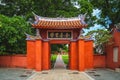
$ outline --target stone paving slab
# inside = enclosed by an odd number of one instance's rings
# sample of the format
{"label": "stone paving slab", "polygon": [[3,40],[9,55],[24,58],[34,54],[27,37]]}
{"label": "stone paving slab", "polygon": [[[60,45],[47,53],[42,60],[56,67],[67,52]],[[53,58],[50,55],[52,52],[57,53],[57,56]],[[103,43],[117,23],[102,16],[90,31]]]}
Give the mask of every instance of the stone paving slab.
{"label": "stone paving slab", "polygon": [[113,70],[109,69],[105,69],[101,68],[103,69],[97,69],[87,70],[86,73],[90,76],[96,80],[120,80],[120,72],[116,72]]}
{"label": "stone paving slab", "polygon": [[0,68],[0,80],[25,80],[33,74],[33,72],[34,71],[25,69],[17,68]]}
{"label": "stone paving slab", "polygon": [[32,70],[17,68],[0,68],[0,80],[120,80],[120,72],[115,72],[114,70],[106,69],[96,69],[88,70],[84,72],[74,71],[75,70],[59,69],[55,69],[39,72],[37,72]]}
{"label": "stone paving slab", "polygon": [[66,66],[62,58],[62,55],[59,55],[58,53],[55,64],[54,65],[54,69],[66,69]]}
{"label": "stone paving slab", "polygon": [[72,71],[64,69],[56,69],[52,70],[39,72],[37,72],[33,75],[26,80],[92,80],[90,77],[86,76],[86,74],[84,72]]}

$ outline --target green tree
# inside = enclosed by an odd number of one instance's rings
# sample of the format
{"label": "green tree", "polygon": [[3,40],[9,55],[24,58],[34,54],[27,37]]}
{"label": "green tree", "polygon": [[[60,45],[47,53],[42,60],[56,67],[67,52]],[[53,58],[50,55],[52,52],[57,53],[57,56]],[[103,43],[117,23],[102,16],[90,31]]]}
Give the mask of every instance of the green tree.
{"label": "green tree", "polygon": [[66,51],[64,52],[68,52],[68,48],[67,44],[53,44],[52,43],[51,48],[52,53],[59,52],[60,52],[60,49]]}
{"label": "green tree", "polygon": [[104,54],[104,44],[109,41],[112,36],[111,36],[109,31],[105,29],[106,30],[102,29],[97,29],[99,30],[94,30],[87,33],[87,35],[91,35],[95,37],[93,37],[95,46],[95,52],[97,53]]}
{"label": "green tree", "polygon": [[[31,13],[34,12],[39,15],[41,16],[50,17],[72,17],[77,16],[82,13],[84,14],[85,13],[89,13],[90,16],[91,16],[92,10],[92,5],[88,2],[86,1],[88,0],[83,1],[85,0],[82,0],[78,2],[82,4],[80,8],[76,8],[74,4],[72,4],[76,1],[72,0],[3,0],[0,2],[6,5],[0,5],[0,13],[8,16],[12,16],[17,15],[26,17],[26,19],[31,18],[32,18],[33,14]],[[92,17],[90,17],[88,17],[90,18]]]}
{"label": "green tree", "polygon": [[25,53],[25,48],[26,44],[25,37],[26,39],[24,32],[31,33],[31,28],[29,24],[29,23],[26,22],[23,18],[19,16],[9,17],[2,15],[0,15],[0,52],[16,53]]}
{"label": "green tree", "polygon": [[98,9],[101,10],[100,14],[102,14],[98,17],[101,17],[95,22],[102,25],[107,29],[110,30],[114,27],[116,26],[114,25],[120,22],[119,19],[120,21],[120,15],[119,17],[120,13],[120,0],[90,0],[88,1],[92,3],[90,4],[92,4],[94,9]]}

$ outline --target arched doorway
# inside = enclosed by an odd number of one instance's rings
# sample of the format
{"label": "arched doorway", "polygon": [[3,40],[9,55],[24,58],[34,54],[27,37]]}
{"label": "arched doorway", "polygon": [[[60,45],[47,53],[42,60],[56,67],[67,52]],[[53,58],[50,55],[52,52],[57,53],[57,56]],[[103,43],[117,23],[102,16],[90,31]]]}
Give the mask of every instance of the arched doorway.
{"label": "arched doorway", "polygon": [[70,60],[69,55],[70,57],[69,52],[70,54],[69,49],[69,44],[64,43],[58,44],[54,43],[56,44],[51,43],[53,44],[50,44],[51,50],[50,48],[50,52],[51,56],[50,55],[51,59],[51,63],[50,61],[51,65],[51,69],[69,69],[69,60],[70,62],[69,58]]}
{"label": "arched doorway", "polygon": [[32,25],[35,29],[36,27],[36,36],[27,35],[27,68],[32,69],[36,69],[38,71],[45,70],[49,70],[51,68],[50,57],[50,45],[53,44],[69,44],[69,69],[71,70],[75,70],[84,71],[84,70],[89,68],[93,68],[93,41],[88,37],[83,37],[81,34],[81,32],[82,28],[86,26],[86,24],[83,24],[79,18],[44,18],[40,18],[37,16],[34,17],[38,17],[39,20],[36,20]]}

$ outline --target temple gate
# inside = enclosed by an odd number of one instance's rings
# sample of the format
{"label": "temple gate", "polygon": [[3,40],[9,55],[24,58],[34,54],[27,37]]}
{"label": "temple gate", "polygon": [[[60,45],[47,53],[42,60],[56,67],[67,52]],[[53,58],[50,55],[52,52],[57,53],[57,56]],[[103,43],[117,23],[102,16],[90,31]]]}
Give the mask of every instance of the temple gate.
{"label": "temple gate", "polygon": [[93,67],[93,42],[90,37],[91,36],[83,36],[81,33],[83,28],[87,26],[84,21],[85,15],[79,15],[78,17],[70,18],[51,18],[41,17],[37,15],[34,14],[35,18],[35,22],[31,25],[35,28],[36,28],[36,36],[32,36],[28,34],[26,34],[27,36],[26,41],[27,39],[27,68],[30,69],[34,69],[37,71],[45,70],[49,70],[51,68],[50,64],[50,53],[51,55],[50,49],[50,45],[53,44],[67,44],[71,45],[69,47],[70,52],[69,53],[69,69],[72,70],[76,70],[83,71],[86,69],[94,68]]}

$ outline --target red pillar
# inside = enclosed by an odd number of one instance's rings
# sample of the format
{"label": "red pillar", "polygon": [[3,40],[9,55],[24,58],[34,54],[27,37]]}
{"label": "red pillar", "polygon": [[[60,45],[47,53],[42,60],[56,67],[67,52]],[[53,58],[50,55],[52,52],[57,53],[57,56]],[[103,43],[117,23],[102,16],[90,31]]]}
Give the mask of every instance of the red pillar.
{"label": "red pillar", "polygon": [[71,70],[77,70],[78,68],[78,58],[77,49],[77,45],[76,41],[71,41],[70,46],[70,59],[69,57],[70,61],[69,59],[70,63],[69,61],[70,65],[69,63],[70,69]]}
{"label": "red pillar", "polygon": [[85,67],[86,69],[90,69],[93,68],[93,41],[91,40],[87,40],[89,41],[85,41]]}
{"label": "red pillar", "polygon": [[42,40],[40,39],[36,39],[35,43],[36,47],[35,45],[36,49],[35,50],[36,56],[35,54],[36,58],[36,71],[41,71],[42,69]]}
{"label": "red pillar", "polygon": [[85,69],[85,60],[84,62],[85,57],[84,54],[85,56],[84,47],[85,47],[84,44],[84,40],[83,39],[79,39],[78,42],[78,58],[79,56],[78,63],[79,63],[78,68],[79,71],[84,71]]}
{"label": "red pillar", "polygon": [[50,69],[50,54],[49,51],[50,53],[49,49],[50,50],[49,46],[49,42],[48,41],[44,41],[43,44],[43,49],[42,62],[42,69],[45,70],[46,70]]}
{"label": "red pillar", "polygon": [[28,69],[32,69],[35,68],[35,41],[31,40],[27,40],[27,67]]}

